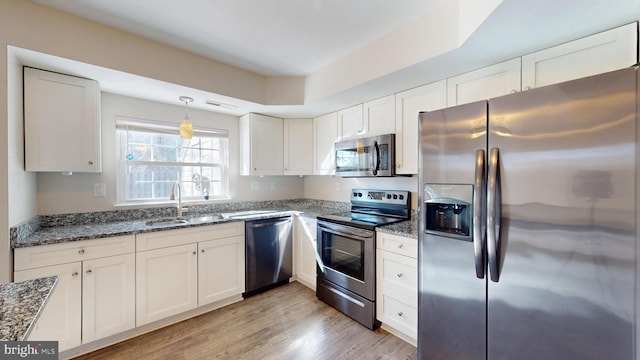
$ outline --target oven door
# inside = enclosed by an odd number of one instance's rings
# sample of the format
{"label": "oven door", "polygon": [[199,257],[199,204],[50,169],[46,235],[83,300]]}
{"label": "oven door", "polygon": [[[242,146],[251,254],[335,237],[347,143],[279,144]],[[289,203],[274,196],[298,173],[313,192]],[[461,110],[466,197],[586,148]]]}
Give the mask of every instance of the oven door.
{"label": "oven door", "polygon": [[318,239],[317,243],[319,256],[321,261],[318,276],[355,293],[371,301],[375,300],[375,231],[367,230],[324,221],[318,221],[317,225]]}

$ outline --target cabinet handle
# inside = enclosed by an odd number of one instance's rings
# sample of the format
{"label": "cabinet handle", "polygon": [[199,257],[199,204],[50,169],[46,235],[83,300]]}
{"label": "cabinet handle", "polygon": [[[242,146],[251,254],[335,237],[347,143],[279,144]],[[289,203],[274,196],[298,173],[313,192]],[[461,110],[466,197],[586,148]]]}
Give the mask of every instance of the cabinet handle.
{"label": "cabinet handle", "polygon": [[73,272],[71,275],[74,277],[79,275],[80,274],[76,271],[77,272]]}
{"label": "cabinet handle", "polygon": [[201,252],[204,253],[205,251],[206,250],[202,249]]}
{"label": "cabinet handle", "polygon": [[517,93],[517,90],[513,89],[511,91],[512,94]]}
{"label": "cabinet handle", "polygon": [[531,90],[531,87],[529,86],[527,86],[523,89],[526,91]]}
{"label": "cabinet handle", "polygon": [[193,251],[193,255],[196,255],[198,253],[195,251]]}
{"label": "cabinet handle", "polygon": [[91,274],[92,273],[92,269],[88,269],[86,272],[87,274]]}
{"label": "cabinet handle", "polygon": [[398,245],[397,243],[397,247],[400,249],[403,248],[403,244],[399,243]]}
{"label": "cabinet handle", "polygon": [[400,317],[404,316],[403,315],[403,312],[399,312],[396,314]]}
{"label": "cabinet handle", "polygon": [[78,252],[78,254],[82,255],[86,252],[85,251],[84,249],[80,249]]}
{"label": "cabinet handle", "polygon": [[93,165],[95,163],[91,160],[89,160],[88,163],[89,165]]}
{"label": "cabinet handle", "polygon": [[398,273],[397,276],[399,278],[401,278],[403,275],[403,273]]}

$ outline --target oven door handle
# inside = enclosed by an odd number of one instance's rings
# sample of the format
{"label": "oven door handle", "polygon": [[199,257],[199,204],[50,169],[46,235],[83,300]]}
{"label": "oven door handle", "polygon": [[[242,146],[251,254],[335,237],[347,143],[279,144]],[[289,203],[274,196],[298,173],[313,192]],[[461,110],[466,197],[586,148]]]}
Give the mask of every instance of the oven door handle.
{"label": "oven door handle", "polygon": [[375,233],[373,231],[357,229],[342,225],[323,222],[318,222],[317,226],[326,232],[331,233],[342,236],[353,238],[360,240],[369,240],[373,239]]}

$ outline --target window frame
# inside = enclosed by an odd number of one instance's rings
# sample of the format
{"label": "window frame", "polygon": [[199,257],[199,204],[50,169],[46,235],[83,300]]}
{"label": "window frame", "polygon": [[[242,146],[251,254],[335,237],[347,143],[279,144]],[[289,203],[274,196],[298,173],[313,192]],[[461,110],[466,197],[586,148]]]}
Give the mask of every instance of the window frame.
{"label": "window frame", "polygon": [[[175,124],[139,119],[123,116],[116,116],[116,145],[117,161],[116,168],[116,205],[123,206],[160,204],[173,203],[169,199],[169,195],[144,199],[127,199],[128,166],[133,164],[157,166],[169,165],[188,168],[195,167],[202,167],[219,169],[220,177],[219,183],[221,189],[220,194],[210,194],[207,200],[202,195],[192,196],[182,196],[183,202],[209,202],[229,199],[229,184],[230,180],[229,157],[229,132],[225,129],[217,129],[198,126],[194,127],[194,138],[200,137],[207,138],[222,138],[224,146],[220,150],[220,162],[205,163],[200,162],[138,160],[127,160],[128,140],[127,132],[132,131],[179,136],[179,125]],[[181,190],[193,182],[179,179]]]}

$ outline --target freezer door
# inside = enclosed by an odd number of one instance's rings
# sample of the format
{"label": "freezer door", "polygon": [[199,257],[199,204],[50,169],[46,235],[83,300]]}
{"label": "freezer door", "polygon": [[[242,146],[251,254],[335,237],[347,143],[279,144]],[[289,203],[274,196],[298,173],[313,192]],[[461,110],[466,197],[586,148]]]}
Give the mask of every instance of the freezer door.
{"label": "freezer door", "polygon": [[636,69],[625,70],[537,89],[495,99],[489,100],[489,149],[498,148],[502,204],[502,218],[497,245],[499,264],[498,282],[488,281],[488,359],[561,359],[566,360],[633,359],[635,268],[635,223],[636,83]]}
{"label": "freezer door", "polygon": [[[460,197],[457,189],[470,189],[464,201],[468,202],[475,187],[475,180],[478,149],[482,155],[486,147],[486,129],[487,103],[484,101],[421,114],[420,119],[422,152],[420,182],[423,188],[438,199],[429,199],[423,194],[421,199],[419,249],[419,291],[418,358],[439,360],[458,359],[486,359],[486,276],[482,276],[484,265],[481,255],[479,261],[480,270],[476,268],[476,250],[482,251],[482,245],[478,250],[474,246],[472,226],[464,227],[469,233],[460,234],[449,228],[461,228],[443,219],[447,210],[443,208],[443,214],[434,214],[426,209],[428,200],[440,204],[451,202],[459,204]],[[474,208],[475,201],[466,210],[470,219],[480,215]],[[425,232],[426,220],[437,222],[430,225],[430,230]],[[437,196],[430,193],[437,189]]]}

